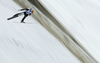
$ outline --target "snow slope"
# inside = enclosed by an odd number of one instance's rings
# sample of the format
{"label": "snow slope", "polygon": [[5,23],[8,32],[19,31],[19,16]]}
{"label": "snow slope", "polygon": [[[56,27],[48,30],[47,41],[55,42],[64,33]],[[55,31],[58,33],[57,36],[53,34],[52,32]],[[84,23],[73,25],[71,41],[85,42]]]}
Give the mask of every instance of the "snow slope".
{"label": "snow slope", "polygon": [[8,18],[12,16],[18,12],[20,12],[17,10],[22,8],[16,4],[13,0],[1,0],[0,3],[0,63],[80,63],[80,61],[67,49],[52,35],[44,28],[32,17],[30,16],[25,19],[26,24],[20,23],[20,20],[24,17],[22,16],[21,16],[17,18],[13,19],[9,21],[7,21],[7,17]]}
{"label": "snow slope", "polygon": [[99,5],[100,1],[98,0],[45,0],[47,1],[43,0],[40,0],[40,2],[42,2],[45,7],[54,15],[52,16],[56,16],[54,17],[59,20],[61,23],[62,24],[67,28],[65,29],[68,29],[71,33],[79,42],[79,43],[83,45],[84,47],[90,54],[91,55],[99,62],[100,62],[100,37],[99,39],[100,35],[100,27],[99,29],[100,25],[100,3]]}

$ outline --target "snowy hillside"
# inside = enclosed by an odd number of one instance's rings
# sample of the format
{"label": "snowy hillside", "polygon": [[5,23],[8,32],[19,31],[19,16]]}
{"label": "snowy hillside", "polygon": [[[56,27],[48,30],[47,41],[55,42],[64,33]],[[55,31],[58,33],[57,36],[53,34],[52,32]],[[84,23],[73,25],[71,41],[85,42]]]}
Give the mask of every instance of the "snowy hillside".
{"label": "snowy hillside", "polygon": [[44,6],[45,4],[45,6],[55,17],[55,18],[59,20],[61,24],[64,24],[62,25],[66,27],[66,29],[67,29],[71,32],[71,36],[72,34],[75,39],[76,37],[76,41],[77,39],[79,43],[87,50],[89,54],[99,62],[100,62],[100,37],[99,39],[100,35],[100,3],[99,5],[100,1],[98,0],[45,0],[47,1],[43,0],[40,0],[40,3],[41,1]]}
{"label": "snowy hillside", "polygon": [[[99,40],[100,34],[99,35],[100,28],[99,30],[100,24],[99,25],[100,17],[99,19],[100,13],[100,1],[98,0],[1,0],[0,3],[0,63],[99,63],[100,61],[100,38]],[[9,21],[8,22],[7,18],[11,17],[15,14],[20,12],[22,12],[17,10],[20,9],[28,7],[34,7],[35,5],[35,10],[32,16],[28,16],[25,20],[26,23],[20,23],[21,19],[23,18],[23,16],[13,19]]]}
{"label": "snowy hillside", "polygon": [[0,63],[75,63],[73,62],[78,63],[80,63],[80,61],[67,49],[51,34],[42,26],[38,23],[39,22],[34,19],[34,18],[30,16],[25,19],[25,25],[24,23],[20,23],[20,22],[23,17],[24,16],[21,16],[17,18],[13,19],[9,21],[6,19],[8,18],[19,12],[21,12],[17,10],[22,8],[18,5],[12,0],[1,0],[0,3],[0,10],[1,8],[0,13],[1,13],[0,16]]}

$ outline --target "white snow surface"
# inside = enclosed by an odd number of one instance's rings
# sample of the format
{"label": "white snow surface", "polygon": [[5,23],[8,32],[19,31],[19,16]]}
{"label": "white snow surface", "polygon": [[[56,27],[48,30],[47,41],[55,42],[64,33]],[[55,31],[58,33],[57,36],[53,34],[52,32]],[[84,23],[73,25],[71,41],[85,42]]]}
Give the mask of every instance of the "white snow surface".
{"label": "white snow surface", "polygon": [[[25,25],[24,23],[20,23],[20,22],[23,17],[24,16],[21,16],[17,18],[13,19],[9,21],[6,19],[8,18],[19,12],[21,12],[17,10],[22,8],[16,4],[13,0],[0,0],[0,63],[80,63],[80,62],[74,55],[70,53],[70,51],[63,46],[59,41],[44,28],[32,17],[30,16],[25,19]],[[75,26],[75,24],[80,23],[76,21],[73,20],[75,19],[72,20],[72,21],[67,20],[67,21],[64,20],[66,25],[70,27],[71,25],[72,27],[69,29],[71,30],[75,29],[78,33],[79,31],[77,31],[78,29],[74,28],[72,29],[73,26]],[[84,39],[88,39],[87,38],[83,36],[82,36],[83,38],[80,37],[80,40]],[[96,44],[92,45],[93,43],[88,46],[90,49],[91,47],[89,46],[93,46]],[[70,14],[69,13],[69,17],[72,18]],[[95,49],[94,53],[98,53],[96,52],[95,48],[94,51]],[[79,24],[77,26],[82,27]],[[83,44],[87,44],[88,43],[83,43]],[[73,21],[76,22],[74,23],[73,23]],[[80,30],[82,31],[84,29]],[[83,32],[79,32],[81,33],[83,33]],[[87,37],[89,37],[90,33],[89,35]],[[92,38],[94,37],[95,36],[91,37]],[[97,52],[98,50],[99,49],[98,47]],[[98,54],[96,55],[100,56]],[[63,8],[62,10],[64,11]],[[67,15],[66,13],[65,16]],[[87,22],[82,22],[85,23]],[[81,35],[80,33],[79,36]],[[74,24],[72,24],[70,23],[72,23]],[[96,30],[98,30],[97,28]],[[87,31],[83,31],[85,32]],[[97,36],[99,36],[98,34]],[[92,40],[94,39],[92,39],[90,39]],[[84,40],[82,41],[84,42]],[[97,42],[98,44],[98,41]]]}
{"label": "white snow surface", "polygon": [[71,33],[80,43],[81,44],[85,47],[90,54],[91,55],[99,62],[100,62],[100,27],[99,29],[100,25],[100,0],[39,0],[51,13],[54,17],[55,15],[56,20],[57,18],[62,25],[63,23],[64,28],[65,26],[67,30],[68,29]]}

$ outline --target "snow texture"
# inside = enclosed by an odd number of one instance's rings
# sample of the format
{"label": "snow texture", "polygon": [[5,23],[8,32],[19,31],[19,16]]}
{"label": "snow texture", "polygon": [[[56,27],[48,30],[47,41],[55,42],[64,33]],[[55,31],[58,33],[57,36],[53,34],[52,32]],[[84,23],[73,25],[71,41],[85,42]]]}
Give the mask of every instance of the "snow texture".
{"label": "snow texture", "polygon": [[17,18],[13,19],[9,21],[6,19],[8,18],[19,12],[21,12],[17,10],[22,8],[12,0],[1,0],[0,3],[0,10],[1,8],[0,13],[0,63],[80,63],[80,61],[67,49],[52,35],[43,27],[32,17],[30,16],[25,19],[25,25],[24,23],[20,23],[20,22],[23,17],[24,16],[21,16]]}
{"label": "snow texture", "polygon": [[99,5],[100,1],[98,0],[45,0],[47,1],[43,0],[40,0],[46,7],[55,17],[57,19],[62,23],[60,24],[63,24],[71,33],[87,50],[90,54],[91,55],[99,62],[100,62],[100,37],[99,39],[100,35],[100,27],[99,29],[100,25],[100,3]]}

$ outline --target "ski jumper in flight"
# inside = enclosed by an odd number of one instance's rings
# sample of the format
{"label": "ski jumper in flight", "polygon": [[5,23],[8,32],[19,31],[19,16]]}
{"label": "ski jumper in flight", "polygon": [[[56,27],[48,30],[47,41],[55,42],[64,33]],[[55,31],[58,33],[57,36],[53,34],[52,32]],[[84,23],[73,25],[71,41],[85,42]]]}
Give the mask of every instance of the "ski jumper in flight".
{"label": "ski jumper in flight", "polygon": [[21,23],[25,23],[24,20],[27,16],[31,15],[34,11],[34,8],[29,8],[31,9],[26,8],[25,9],[21,9],[18,11],[21,11],[26,10],[24,12],[18,13],[7,19],[8,20],[18,17],[22,15],[24,15],[23,20],[22,18]]}

